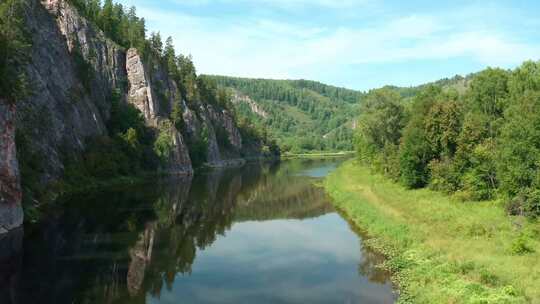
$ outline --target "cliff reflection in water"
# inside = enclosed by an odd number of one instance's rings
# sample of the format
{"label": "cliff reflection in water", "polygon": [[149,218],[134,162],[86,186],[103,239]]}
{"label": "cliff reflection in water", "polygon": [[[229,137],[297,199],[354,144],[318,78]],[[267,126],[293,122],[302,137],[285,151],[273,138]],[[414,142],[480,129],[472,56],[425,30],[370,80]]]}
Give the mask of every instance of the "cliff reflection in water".
{"label": "cliff reflection in water", "polygon": [[[27,229],[23,245],[21,232],[10,239],[9,246],[1,246],[0,261],[0,303],[147,303],[149,296],[159,299],[165,289],[170,292],[178,278],[190,275],[198,253],[213,244],[217,238],[231,229],[233,223],[282,219],[298,219],[311,218],[334,212],[322,190],[314,186],[311,178],[296,176],[290,173],[299,164],[292,162],[280,165],[276,164],[255,165],[239,169],[215,171],[189,179],[168,180],[145,186],[104,192],[70,199],[41,224]],[[374,257],[364,253],[368,258],[358,267],[368,273],[373,266],[365,265]],[[375,281],[385,281],[371,273]],[[22,249],[25,257],[20,261]]]}

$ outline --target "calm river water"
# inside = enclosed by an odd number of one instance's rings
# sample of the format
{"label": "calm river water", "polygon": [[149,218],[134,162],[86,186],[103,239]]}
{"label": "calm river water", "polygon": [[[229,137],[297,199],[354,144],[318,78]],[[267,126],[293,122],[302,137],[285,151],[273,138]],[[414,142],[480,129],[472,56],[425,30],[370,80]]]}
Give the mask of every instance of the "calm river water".
{"label": "calm river water", "polygon": [[388,274],[374,266],[382,261],[379,255],[363,247],[363,237],[332,206],[322,188],[313,186],[339,164],[339,160],[292,160],[274,164],[249,165],[242,168],[214,171],[186,179],[155,181],[147,185],[107,191],[69,199],[40,224],[13,233],[0,241],[0,303],[46,304],[99,303],[393,303],[395,299]]}

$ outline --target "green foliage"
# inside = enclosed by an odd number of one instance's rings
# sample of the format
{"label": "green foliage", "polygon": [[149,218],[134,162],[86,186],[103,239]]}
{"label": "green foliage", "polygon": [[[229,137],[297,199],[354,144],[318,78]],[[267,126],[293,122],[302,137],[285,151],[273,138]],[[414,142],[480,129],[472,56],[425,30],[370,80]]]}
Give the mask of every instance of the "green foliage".
{"label": "green foliage", "polygon": [[166,164],[169,159],[172,152],[173,152],[174,144],[173,139],[171,133],[172,132],[170,123],[165,122],[160,125],[159,134],[154,144],[154,150],[156,154],[159,158],[163,164]]}
{"label": "green foliage", "polygon": [[262,113],[255,113],[249,104],[243,101],[235,101],[234,106],[237,118],[250,121],[253,129],[257,129],[259,133],[267,133],[269,137],[275,138],[284,151],[300,153],[312,150],[353,150],[352,142],[353,136],[352,128],[354,118],[359,112],[359,101],[365,95],[360,92],[329,86],[316,82],[301,80],[296,81],[236,78],[219,76],[206,76],[216,82],[218,87],[232,89],[233,93],[248,96],[257,106]]}
{"label": "green foliage", "polygon": [[197,76],[195,67],[192,60],[192,57],[190,56],[179,55],[176,60],[176,64],[178,68],[175,78],[178,84],[183,97],[190,103],[194,103],[199,100],[199,93],[197,89]]}
{"label": "green foliage", "polygon": [[434,159],[429,163],[428,168],[430,172],[430,176],[429,187],[434,190],[441,191],[447,193],[452,193],[458,190],[460,185],[460,179],[461,177],[458,170],[457,171],[455,165],[450,158],[445,157],[441,159]]}
{"label": "green foliage", "polygon": [[120,98],[120,92],[116,89],[110,96],[111,110],[111,116],[107,123],[108,135],[89,138],[86,143],[86,149],[80,158],[68,152],[65,168],[65,180],[68,187],[76,188],[82,185],[95,183],[116,178],[137,175],[149,171],[155,171],[159,169],[161,155],[155,149],[156,137],[153,130],[146,126],[142,113],[133,106],[122,102]]}
{"label": "green foliage", "polygon": [[147,43],[145,39],[146,31],[144,18],[137,17],[135,6],[127,10],[120,4],[115,3],[111,0],[105,0],[102,6],[100,0],[68,0],[78,8],[79,12],[105,32],[108,37],[123,47],[135,47],[143,54],[147,48]]}
{"label": "green foliage", "polygon": [[462,177],[462,189],[468,199],[475,200],[488,200],[494,198],[498,183],[496,173],[496,158],[495,151],[496,147],[493,141],[487,141],[478,145],[477,145],[470,155],[470,165]]}
{"label": "green foliage", "polygon": [[19,169],[21,177],[21,185],[23,192],[22,204],[25,215],[25,220],[31,222],[38,220],[39,216],[35,202],[40,200],[42,194],[45,190],[40,178],[45,170],[45,165],[40,154],[33,150],[29,134],[21,128],[18,128],[16,134],[17,157],[19,164]]}
{"label": "green foliage", "polygon": [[[463,200],[490,200],[500,193],[507,203],[509,213],[536,217],[540,215],[540,157],[540,83],[540,63],[527,62],[512,72],[491,68],[468,77],[466,89],[459,92],[451,87],[443,89],[450,82],[420,87],[398,95],[399,90],[389,87],[370,92],[363,107],[356,138],[356,146],[361,160],[394,179],[398,179],[407,187],[416,188],[428,185],[433,189],[449,193],[458,193]],[[395,109],[404,104],[407,112],[403,115]],[[391,148],[398,143],[398,148]]]}
{"label": "green foliage", "polygon": [[233,148],[229,139],[229,135],[226,129],[220,126],[219,126],[215,128],[215,133],[217,142],[219,147],[221,147],[227,150]]}
{"label": "green foliage", "polygon": [[374,90],[370,92],[362,104],[361,109],[361,114],[358,120],[358,135],[356,139],[357,150],[359,158],[373,163],[376,168],[395,178],[399,178],[399,169],[397,153],[402,131],[406,121],[405,112],[403,107],[399,102],[400,98],[398,94],[390,90],[384,88],[379,90]]}
{"label": "green foliage", "polygon": [[404,185],[410,188],[416,188],[425,186],[429,183],[430,173],[428,167],[428,165],[432,159],[433,153],[425,132],[423,129],[415,125],[409,125],[405,130],[399,152],[399,162],[401,175],[400,179]]}
{"label": "green foliage", "polygon": [[510,252],[515,255],[521,255],[530,253],[534,252],[534,250],[530,245],[530,240],[523,234],[518,237],[511,243]]}
{"label": "green foliage", "polygon": [[539,277],[531,275],[535,266],[540,261],[538,235],[540,224],[532,220],[523,220],[520,224],[521,228],[516,229],[515,218],[506,217],[500,205],[489,202],[474,202],[461,203],[446,195],[426,189],[409,190],[390,181],[380,174],[374,174],[371,169],[350,160],[327,177],[325,187],[337,208],[342,211],[356,224],[369,234],[370,238],[367,244],[384,253],[387,258],[384,266],[392,271],[394,282],[398,285],[400,292],[398,303],[528,303],[540,298]]}
{"label": "green foliage", "polygon": [[28,60],[29,40],[25,35],[22,13],[26,6],[26,2],[21,0],[3,0],[0,4],[0,98],[5,99],[10,103],[14,103],[23,98],[29,93],[29,89],[25,74],[22,68],[23,64]]}
{"label": "green foliage", "polygon": [[193,167],[197,168],[203,165],[207,161],[208,145],[209,137],[208,139],[209,133],[208,128],[204,125],[199,135],[195,137],[188,141],[189,153],[192,163]]}
{"label": "green foliage", "polygon": [[398,145],[401,137],[401,133],[405,123],[405,115],[403,107],[399,102],[399,95],[392,91],[385,89],[371,91],[361,105],[361,114],[359,118],[359,131],[365,140],[367,145],[372,146],[374,150],[381,151],[387,145]]}
{"label": "green foliage", "polygon": [[176,129],[180,132],[183,132],[185,127],[185,123],[183,117],[183,111],[182,106],[179,102],[175,102],[172,109],[171,114],[171,120]]}

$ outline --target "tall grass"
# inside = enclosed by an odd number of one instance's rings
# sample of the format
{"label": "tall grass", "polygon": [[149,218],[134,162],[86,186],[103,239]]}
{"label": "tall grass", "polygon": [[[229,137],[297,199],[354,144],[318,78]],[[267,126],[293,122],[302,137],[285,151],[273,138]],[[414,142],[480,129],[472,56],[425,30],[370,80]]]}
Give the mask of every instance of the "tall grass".
{"label": "tall grass", "polygon": [[540,224],[536,221],[507,216],[499,202],[465,202],[427,189],[408,190],[372,172],[354,161],[348,161],[326,179],[325,186],[337,207],[341,209],[358,225],[367,231],[374,238],[368,242],[388,256],[386,265],[394,274],[394,278],[400,289],[400,303],[540,303]]}

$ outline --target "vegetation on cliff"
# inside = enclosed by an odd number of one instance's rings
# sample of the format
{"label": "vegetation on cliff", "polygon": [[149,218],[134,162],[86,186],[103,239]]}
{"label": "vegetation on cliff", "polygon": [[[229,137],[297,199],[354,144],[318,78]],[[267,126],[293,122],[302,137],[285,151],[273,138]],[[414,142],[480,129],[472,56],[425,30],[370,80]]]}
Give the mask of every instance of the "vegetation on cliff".
{"label": "vegetation on cliff", "polygon": [[[10,0],[0,3],[0,85],[2,90],[0,97],[12,102],[19,100],[18,116],[23,117],[17,124],[17,158],[19,159],[25,209],[30,220],[34,218],[35,207],[50,199],[48,195],[94,187],[156,172],[186,172],[207,162],[238,157],[279,155],[279,150],[271,138],[263,137],[250,121],[236,119],[230,95],[211,80],[198,75],[190,56],[176,54],[172,39],[163,41],[159,33],[146,34],[144,19],[137,17],[135,7],[127,10],[111,1],[73,0],[47,3]],[[135,67],[150,91],[155,105],[150,106],[156,121],[150,121],[140,109],[130,103],[126,60],[129,53],[128,47],[141,64]],[[55,44],[51,57],[44,56],[44,38]],[[232,146],[232,133],[242,135],[241,145]],[[45,87],[29,97],[26,93],[36,85]],[[29,71],[33,81],[25,81],[23,70]],[[55,27],[67,26],[69,32],[65,33]],[[209,148],[219,151],[210,159]],[[49,87],[57,90],[58,94],[50,94]],[[47,29],[42,32],[35,29],[42,26]],[[189,150],[192,162],[184,150]],[[40,42],[30,47],[29,42]],[[51,155],[44,158],[43,153]]]}
{"label": "vegetation on cliff", "polygon": [[24,1],[18,0],[5,0],[0,3],[0,97],[10,103],[14,103],[24,97],[28,92],[28,88],[25,75],[21,70],[22,65],[27,61],[28,57],[27,53],[29,46],[27,37],[24,31],[22,12],[24,8]]}

